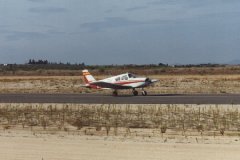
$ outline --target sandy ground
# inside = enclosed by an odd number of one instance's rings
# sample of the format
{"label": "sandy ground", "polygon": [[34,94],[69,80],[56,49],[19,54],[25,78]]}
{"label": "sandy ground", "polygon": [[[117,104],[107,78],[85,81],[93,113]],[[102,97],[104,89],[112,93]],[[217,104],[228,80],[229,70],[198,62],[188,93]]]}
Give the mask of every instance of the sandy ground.
{"label": "sandy ground", "polygon": [[[144,109],[138,105],[119,105],[107,106],[98,105],[54,104],[0,104],[0,160],[113,160],[160,160],[240,160],[240,130],[238,129],[239,123],[239,105],[160,105],[159,108],[155,105],[150,105]],[[114,128],[112,127],[107,137],[106,128],[103,125],[101,130],[97,132],[98,123],[84,127],[79,130],[69,122],[80,116],[84,121],[84,117],[92,117],[92,114],[96,116],[96,108],[101,114],[100,119],[108,118],[107,124],[110,125],[113,120],[116,106],[121,113],[121,121],[129,120],[129,114],[131,114],[132,123],[137,121],[135,114],[142,113],[145,121],[151,124],[155,122],[150,120],[155,117],[149,115],[157,111],[161,111],[161,119],[164,124],[169,124],[169,128],[167,129],[166,133],[162,134],[159,128],[130,128],[128,131],[126,126],[122,128],[117,128],[117,134],[114,133]],[[198,132],[196,126],[191,125],[198,124],[200,121],[203,126],[204,132]],[[220,134],[220,126],[226,126],[224,136]],[[61,130],[57,127],[59,123],[64,116],[64,122]],[[114,115],[109,116],[104,116],[104,111],[108,111]],[[213,118],[218,124],[218,129],[213,125]],[[45,130],[43,127],[44,122],[48,122]],[[181,127],[184,123],[185,128],[184,133]],[[183,117],[189,117],[182,121]],[[170,125],[174,122],[174,126]],[[193,118],[198,116],[200,118]]]}
{"label": "sandy ground", "polygon": [[169,160],[240,160],[240,146],[239,137],[229,137],[205,138],[202,141],[200,136],[198,143],[195,137],[188,139],[177,138],[173,140],[166,141],[166,139],[158,138],[110,137],[67,135],[56,135],[44,134],[34,135],[30,132],[2,132],[0,135],[0,159],[7,160],[81,160],[136,160],[158,159]]}

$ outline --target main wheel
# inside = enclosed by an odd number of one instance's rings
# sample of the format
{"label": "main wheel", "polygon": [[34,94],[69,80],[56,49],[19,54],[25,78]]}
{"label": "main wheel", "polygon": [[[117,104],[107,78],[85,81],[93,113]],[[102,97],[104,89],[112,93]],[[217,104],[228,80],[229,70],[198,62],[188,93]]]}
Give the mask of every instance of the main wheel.
{"label": "main wheel", "polygon": [[142,91],[142,95],[145,96],[147,96],[147,92],[146,91]]}
{"label": "main wheel", "polygon": [[116,90],[114,91],[113,92],[113,96],[118,96],[118,92]]}
{"label": "main wheel", "polygon": [[133,94],[134,96],[138,96],[138,91],[134,90],[133,89]]}

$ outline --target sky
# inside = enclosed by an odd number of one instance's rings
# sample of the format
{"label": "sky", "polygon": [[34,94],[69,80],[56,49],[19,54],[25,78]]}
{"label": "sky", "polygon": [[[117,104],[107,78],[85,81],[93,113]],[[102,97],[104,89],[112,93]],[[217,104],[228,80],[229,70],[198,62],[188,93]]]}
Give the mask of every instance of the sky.
{"label": "sky", "polygon": [[160,63],[177,64],[220,63],[226,63],[240,58],[240,0],[0,0],[0,63],[26,63],[30,59],[46,59],[53,62],[85,63],[90,65],[115,64],[156,64]]}

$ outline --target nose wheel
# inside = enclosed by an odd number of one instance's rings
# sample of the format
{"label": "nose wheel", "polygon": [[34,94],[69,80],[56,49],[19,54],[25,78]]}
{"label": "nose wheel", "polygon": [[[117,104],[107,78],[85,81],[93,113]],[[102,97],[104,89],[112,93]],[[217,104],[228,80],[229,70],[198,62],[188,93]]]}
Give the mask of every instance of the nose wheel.
{"label": "nose wheel", "polygon": [[142,94],[143,96],[147,96],[147,91],[144,91],[143,89]]}
{"label": "nose wheel", "polygon": [[[138,91],[137,90],[133,90],[132,92],[134,96],[138,96]],[[142,96],[147,96],[147,91],[144,90],[140,93],[142,93]]]}

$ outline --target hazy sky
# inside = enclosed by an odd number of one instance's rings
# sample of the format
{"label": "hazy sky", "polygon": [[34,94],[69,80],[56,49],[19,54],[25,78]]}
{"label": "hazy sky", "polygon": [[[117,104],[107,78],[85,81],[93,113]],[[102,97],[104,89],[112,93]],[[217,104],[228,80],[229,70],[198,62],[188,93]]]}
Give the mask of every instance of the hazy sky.
{"label": "hazy sky", "polygon": [[62,61],[63,62],[94,64],[130,64],[167,63],[173,64],[178,63],[205,63],[210,62],[223,63],[236,59],[240,59],[240,0],[0,0],[0,63],[26,63],[30,58],[39,59],[46,59],[56,62]]}

